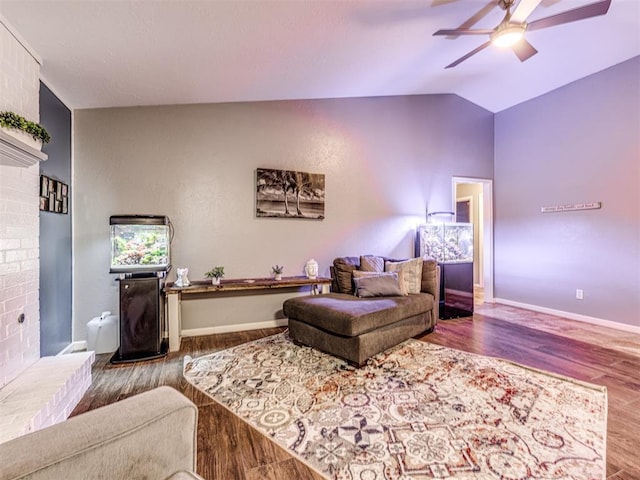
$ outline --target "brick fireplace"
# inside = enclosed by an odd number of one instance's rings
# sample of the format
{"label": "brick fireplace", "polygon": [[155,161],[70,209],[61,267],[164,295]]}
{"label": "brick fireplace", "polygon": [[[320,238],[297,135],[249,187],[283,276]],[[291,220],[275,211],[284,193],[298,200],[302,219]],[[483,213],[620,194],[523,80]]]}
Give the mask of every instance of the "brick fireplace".
{"label": "brick fireplace", "polygon": [[[39,163],[48,157],[19,139],[14,133],[0,128],[0,433],[0,442],[30,431],[65,420],[91,383],[91,366],[94,356],[93,352],[89,352],[40,358],[39,261]],[[39,122],[40,59],[0,16],[0,111],[12,111],[32,121]]]}
{"label": "brick fireplace", "polygon": [[[0,356],[0,387],[4,386],[36,361],[40,357],[39,320],[39,264],[38,259],[39,237],[39,216],[38,195],[39,161],[30,166],[15,166],[0,161]],[[32,121],[39,121],[39,64],[4,25],[0,24],[0,111],[12,111]],[[18,323],[18,317],[24,313],[24,323]]]}

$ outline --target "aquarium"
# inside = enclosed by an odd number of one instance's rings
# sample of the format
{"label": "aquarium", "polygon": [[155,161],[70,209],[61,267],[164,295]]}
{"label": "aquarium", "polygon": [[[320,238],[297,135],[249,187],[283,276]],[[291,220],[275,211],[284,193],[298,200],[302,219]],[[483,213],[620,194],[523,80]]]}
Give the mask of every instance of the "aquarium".
{"label": "aquarium", "polygon": [[158,272],[168,270],[170,263],[170,223],[168,217],[164,216],[138,215],[110,216],[111,260],[110,273]]}
{"label": "aquarium", "polygon": [[473,225],[470,223],[434,223],[432,224],[421,225],[418,229],[417,242],[419,256],[429,256],[442,263],[449,262],[473,262]]}

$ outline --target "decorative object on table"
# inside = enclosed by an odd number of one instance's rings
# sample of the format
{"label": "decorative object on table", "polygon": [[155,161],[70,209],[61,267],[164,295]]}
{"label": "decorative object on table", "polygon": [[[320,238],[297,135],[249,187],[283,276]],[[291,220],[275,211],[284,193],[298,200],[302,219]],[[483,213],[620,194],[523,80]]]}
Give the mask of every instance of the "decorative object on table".
{"label": "decorative object on table", "polygon": [[276,265],[272,267],[272,272],[274,275],[275,280],[282,280],[282,273],[284,269],[284,266],[280,266],[276,264]]}
{"label": "decorative object on table", "polygon": [[8,111],[4,111],[0,113],[0,128],[4,129],[8,134],[39,151],[42,147],[42,143],[48,143],[51,138],[45,128],[35,122],[29,121],[23,117],[13,112]]}
{"label": "decorative object on table", "polygon": [[40,211],[46,211],[55,213],[68,214],[68,209],[69,205],[68,196],[69,189],[67,184],[44,175],[40,175],[40,184],[39,207]]}
{"label": "decorative object on table", "polygon": [[313,279],[317,278],[318,274],[318,263],[315,259],[311,259],[305,263],[305,271],[306,275],[308,278]]}
{"label": "decorative object on table", "polygon": [[177,279],[174,285],[177,287],[187,287],[191,284],[187,277],[189,270],[188,268],[177,268]]}
{"label": "decorative object on table", "polygon": [[210,270],[205,273],[205,277],[211,279],[212,285],[218,285],[220,284],[220,280],[224,277],[224,267],[222,266],[216,266]]}
{"label": "decorative object on table", "polygon": [[240,345],[186,362],[184,376],[190,383],[262,433],[329,479],[360,478],[419,478],[518,479],[555,478],[577,480],[604,478],[606,466],[606,433],[607,393],[604,387],[529,368],[504,360],[464,352],[413,339],[373,356],[362,368],[354,368],[345,361],[312,348],[298,346],[284,333]]}
{"label": "decorative object on table", "polygon": [[285,170],[265,169],[257,168],[256,195],[256,217],[263,217],[324,219],[325,187],[325,175]]}

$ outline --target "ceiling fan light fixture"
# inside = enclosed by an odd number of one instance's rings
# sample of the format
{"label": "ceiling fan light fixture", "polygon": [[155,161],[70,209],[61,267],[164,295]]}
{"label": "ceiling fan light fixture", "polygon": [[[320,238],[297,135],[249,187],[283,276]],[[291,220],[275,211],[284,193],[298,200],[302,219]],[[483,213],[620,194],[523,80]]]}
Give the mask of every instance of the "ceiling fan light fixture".
{"label": "ceiling fan light fixture", "polygon": [[506,48],[511,47],[524,38],[525,24],[517,25],[510,24],[498,29],[491,37],[492,44],[500,48]]}
{"label": "ceiling fan light fixture", "polygon": [[[528,18],[536,8],[544,0],[490,0],[489,6],[498,5],[506,12],[502,21],[493,29],[475,29],[467,28],[468,22],[455,29],[443,29],[436,31],[434,35],[446,36],[475,35],[488,35],[490,39],[445,67],[446,69],[454,67],[493,44],[502,48],[510,48],[522,63],[539,52],[524,37],[527,30],[539,30],[607,14],[613,0],[599,0],[589,4],[546,17],[539,18],[527,23]],[[512,15],[510,9],[518,2]],[[485,9],[480,11],[485,15]],[[475,16],[471,20],[476,21]]]}

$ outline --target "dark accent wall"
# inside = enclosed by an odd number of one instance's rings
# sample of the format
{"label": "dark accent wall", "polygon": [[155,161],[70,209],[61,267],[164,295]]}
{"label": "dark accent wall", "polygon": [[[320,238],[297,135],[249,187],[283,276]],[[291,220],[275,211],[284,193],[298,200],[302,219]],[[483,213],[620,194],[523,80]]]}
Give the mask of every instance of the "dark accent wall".
{"label": "dark accent wall", "polygon": [[[71,229],[73,209],[69,206],[69,214],[40,212],[40,347],[42,356],[57,354],[72,342],[72,252]],[[40,173],[61,181],[69,185],[69,205],[73,196],[73,188],[71,184],[71,111],[41,82],[40,87],[40,122],[51,135],[51,142],[44,145],[42,150],[49,156],[48,160],[40,164]]]}

